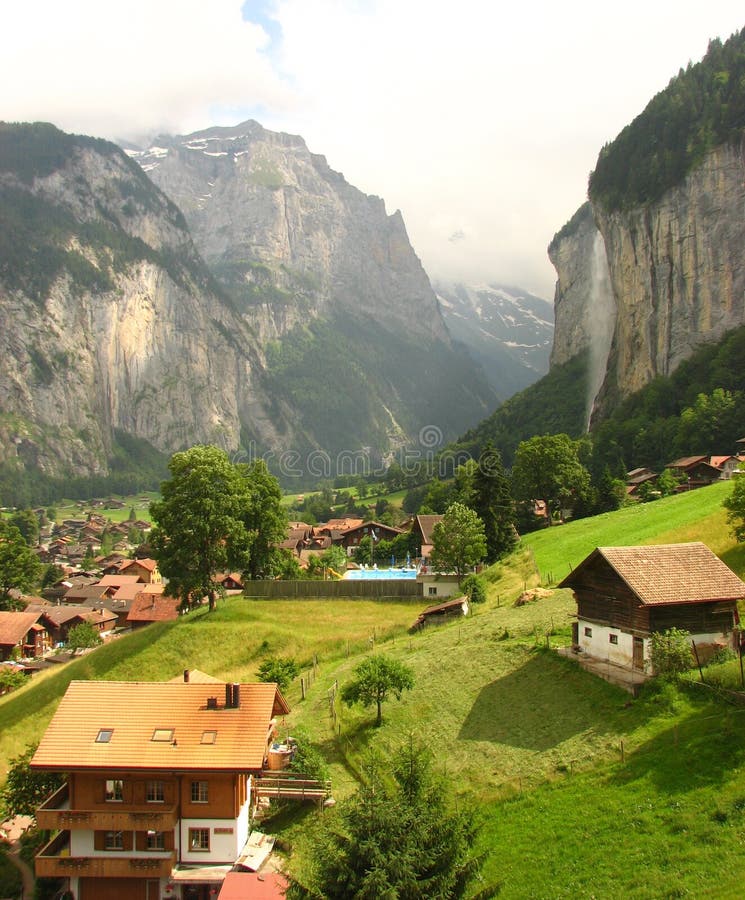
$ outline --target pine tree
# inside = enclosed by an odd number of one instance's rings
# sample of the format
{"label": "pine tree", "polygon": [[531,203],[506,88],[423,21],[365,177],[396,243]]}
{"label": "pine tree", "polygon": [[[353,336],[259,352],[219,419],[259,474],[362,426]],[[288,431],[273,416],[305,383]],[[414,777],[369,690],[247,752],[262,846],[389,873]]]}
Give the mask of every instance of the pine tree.
{"label": "pine tree", "polygon": [[514,511],[509,480],[505,472],[499,452],[490,440],[484,447],[480,456],[478,466],[473,476],[473,497],[471,505],[484,524],[484,530],[486,541],[486,561],[491,564],[503,557],[513,550],[517,542],[517,535],[514,525]]}

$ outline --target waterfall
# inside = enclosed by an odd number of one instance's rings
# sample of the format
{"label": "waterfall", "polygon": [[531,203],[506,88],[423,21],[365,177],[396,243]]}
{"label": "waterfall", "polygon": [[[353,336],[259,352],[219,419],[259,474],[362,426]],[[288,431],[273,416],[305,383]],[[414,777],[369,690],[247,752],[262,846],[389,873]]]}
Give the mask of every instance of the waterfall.
{"label": "waterfall", "polygon": [[600,231],[596,231],[593,244],[591,266],[590,295],[587,310],[587,330],[589,337],[589,364],[586,415],[586,428],[588,429],[595,402],[604,380],[615,326],[616,305],[611,282],[604,239]]}

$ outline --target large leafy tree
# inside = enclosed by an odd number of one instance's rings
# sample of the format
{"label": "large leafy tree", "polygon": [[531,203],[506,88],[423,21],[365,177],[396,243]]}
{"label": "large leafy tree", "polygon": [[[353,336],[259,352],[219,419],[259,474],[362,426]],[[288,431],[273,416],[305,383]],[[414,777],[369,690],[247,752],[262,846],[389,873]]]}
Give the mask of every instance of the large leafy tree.
{"label": "large leafy tree", "polygon": [[10,765],[5,783],[0,798],[3,813],[7,816],[24,815],[34,816],[37,809],[46,798],[62,784],[65,778],[59,773],[38,771],[30,768],[30,763],[39,742],[28,745],[20,755],[10,760]]}
{"label": "large leafy tree", "polygon": [[440,522],[435,525],[432,534],[433,547],[431,555],[432,567],[441,571],[453,572],[460,576],[466,573],[485,558],[487,548],[484,524],[475,511],[457,502],[449,506]]}
{"label": "large leafy tree", "polygon": [[484,524],[486,547],[485,559],[489,563],[495,562],[513,550],[517,542],[517,536],[514,525],[514,513],[510,482],[505,472],[500,454],[491,442],[487,442],[482,451],[472,480],[473,492],[471,506]]}
{"label": "large leafy tree", "polygon": [[731,527],[731,531],[736,539],[741,542],[745,541],[745,479],[739,476],[734,482],[734,486],[730,495],[724,499],[723,505],[727,511],[727,520]]}
{"label": "large leafy tree", "polygon": [[282,504],[282,494],[278,480],[270,473],[264,461],[260,459],[250,464],[239,464],[237,468],[246,483],[247,497],[247,504],[242,523],[253,538],[246,572],[252,579],[277,575],[282,567],[282,560],[276,545],[287,537],[287,514]]}
{"label": "large leafy tree", "polygon": [[196,446],[188,450],[174,454],[168,466],[172,476],[161,485],[162,500],[151,505],[151,514],[155,524],[150,539],[162,573],[168,580],[169,591],[187,606],[207,595],[210,610],[214,610],[219,589],[214,576],[223,571],[248,571],[251,548],[257,532],[246,526],[252,501],[247,480],[221,449],[209,446]]}
{"label": "large leafy tree", "polygon": [[14,606],[9,593],[14,588],[23,592],[29,590],[37,584],[41,574],[41,566],[37,557],[28,546],[21,533],[17,528],[0,519],[0,609],[7,609]]}
{"label": "large leafy tree", "polygon": [[430,900],[467,897],[482,900],[497,895],[499,886],[475,885],[485,858],[474,850],[478,832],[478,816],[466,805],[454,806],[447,785],[433,775],[429,755],[412,741],[397,756],[392,764],[373,758],[367,763],[363,782],[357,793],[321,819],[310,840],[310,852],[303,870],[292,874],[286,897],[290,900],[325,898],[329,900],[361,900],[405,898],[409,900]]}
{"label": "large leafy tree", "polygon": [[376,726],[382,725],[382,705],[391,693],[399,700],[402,692],[413,688],[414,680],[412,670],[404,664],[390,657],[383,655],[373,655],[363,660],[354,670],[352,680],[344,684],[340,693],[342,701],[349,706],[359,703],[365,708],[375,705],[377,710]]}
{"label": "large leafy tree", "polygon": [[579,458],[580,444],[565,434],[554,434],[533,437],[520,443],[516,451],[512,474],[512,485],[514,498],[521,501],[544,500],[552,510],[559,510],[567,506],[571,507],[588,492],[590,481],[589,473]]}

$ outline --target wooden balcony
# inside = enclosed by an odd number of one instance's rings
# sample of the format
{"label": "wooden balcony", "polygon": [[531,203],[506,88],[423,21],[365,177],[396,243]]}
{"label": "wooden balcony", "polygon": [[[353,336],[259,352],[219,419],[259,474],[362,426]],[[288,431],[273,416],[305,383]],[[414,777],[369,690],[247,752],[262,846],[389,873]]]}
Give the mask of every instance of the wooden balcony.
{"label": "wooden balcony", "polygon": [[125,855],[120,852],[110,851],[111,855],[106,856],[75,857],[70,855],[70,832],[61,832],[39,852],[35,859],[36,877],[64,878],[74,876],[120,878],[157,878],[170,876],[175,863],[175,852],[155,856],[151,854],[134,856],[130,853]]}
{"label": "wooden balcony", "polygon": [[165,831],[173,829],[178,821],[176,805],[150,804],[145,808],[122,808],[122,804],[112,804],[106,808],[100,807],[93,809],[70,809],[68,785],[63,785],[38,808],[36,816],[38,828],[50,830],[70,830],[74,829],[116,831],[142,831],[146,830]]}

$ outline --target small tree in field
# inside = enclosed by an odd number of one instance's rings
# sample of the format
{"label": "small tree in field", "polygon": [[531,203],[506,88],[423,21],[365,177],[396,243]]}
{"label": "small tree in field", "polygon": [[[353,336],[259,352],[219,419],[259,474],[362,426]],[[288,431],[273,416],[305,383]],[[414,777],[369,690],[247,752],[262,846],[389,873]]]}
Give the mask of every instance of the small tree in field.
{"label": "small tree in field", "polygon": [[259,681],[267,683],[276,683],[283,692],[299,672],[299,668],[294,658],[290,657],[281,657],[273,656],[266,659],[259,668],[258,673],[258,677]]}
{"label": "small tree in field", "polygon": [[692,656],[690,635],[687,631],[673,627],[663,632],[654,632],[651,636],[651,660],[653,669],[656,675],[675,681],[680,675],[691,667],[693,661]]}
{"label": "small tree in field", "polygon": [[731,494],[723,500],[723,505],[727,511],[727,520],[731,527],[731,530],[735,538],[740,542],[745,541],[745,479],[741,476],[734,481],[734,486]]}
{"label": "small tree in field", "polygon": [[382,705],[391,693],[399,700],[402,692],[413,688],[414,681],[412,669],[404,664],[384,655],[369,656],[355,668],[352,681],[346,683],[342,688],[340,694],[342,701],[349,706],[359,703],[365,708],[375,705],[377,709],[376,726],[380,726],[382,722]]}
{"label": "small tree in field", "polygon": [[88,649],[102,644],[102,639],[97,629],[90,622],[83,622],[69,629],[66,645],[68,649],[74,651],[80,649]]}

